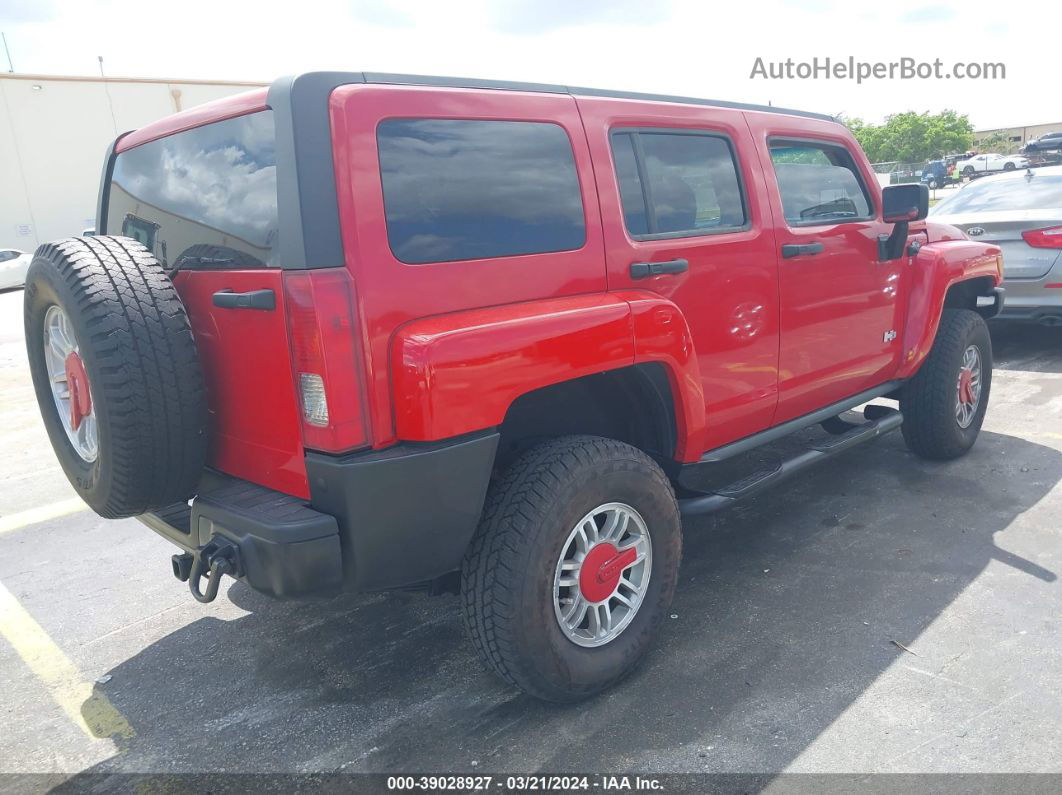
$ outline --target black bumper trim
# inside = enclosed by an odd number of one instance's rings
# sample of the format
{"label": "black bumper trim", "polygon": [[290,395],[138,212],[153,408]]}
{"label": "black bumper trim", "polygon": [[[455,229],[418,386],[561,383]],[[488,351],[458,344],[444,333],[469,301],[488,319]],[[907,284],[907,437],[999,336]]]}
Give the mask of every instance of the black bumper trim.
{"label": "black bumper trim", "polygon": [[238,578],[257,590],[278,598],[331,595],[341,590],[343,580],[340,542],[335,518],[309,508],[302,500],[235,478],[212,476],[209,485],[189,506],[179,504],[138,517],[140,521],[183,549],[194,554],[216,538],[225,538],[239,549],[240,570]]}
{"label": "black bumper trim", "polygon": [[382,590],[424,582],[458,569],[467,546],[478,525],[493,468],[499,434],[493,430],[436,443],[405,443],[378,452],[337,456],[308,452],[306,458],[313,508],[337,518],[343,554],[344,588],[351,590]]}

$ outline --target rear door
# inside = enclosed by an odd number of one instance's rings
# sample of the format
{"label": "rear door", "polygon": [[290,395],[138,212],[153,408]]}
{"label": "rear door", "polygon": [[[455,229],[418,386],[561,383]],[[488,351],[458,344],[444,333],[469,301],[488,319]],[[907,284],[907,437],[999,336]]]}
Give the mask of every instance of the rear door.
{"label": "rear door", "polygon": [[[212,465],[225,472],[295,495],[308,496],[297,402],[292,380],[281,271],[274,255],[277,232],[276,162],[272,111],[262,110],[186,130],[121,151],[115,161],[109,192],[105,233],[129,236],[141,241],[174,276],[174,281],[188,311],[207,382],[212,416]],[[255,295],[252,308],[226,294]]]}
{"label": "rear door", "polygon": [[835,123],[811,121],[776,114],[748,113],[750,125],[768,171],[769,192],[777,220],[781,328],[779,401],[774,423],[781,423],[856,394],[890,379],[899,361],[908,257],[884,263],[878,260],[878,236],[890,233],[893,226],[880,221],[880,193],[875,178],[844,128]]}
{"label": "rear door", "polygon": [[[669,299],[680,308],[692,332],[705,396],[708,428],[706,446],[711,448],[762,430],[770,424],[777,398],[778,328],[777,258],[759,162],[741,113],[719,108],[591,97],[577,97],[594,160],[604,224],[609,290],[643,290]],[[649,265],[661,270],[658,276],[646,272]]]}

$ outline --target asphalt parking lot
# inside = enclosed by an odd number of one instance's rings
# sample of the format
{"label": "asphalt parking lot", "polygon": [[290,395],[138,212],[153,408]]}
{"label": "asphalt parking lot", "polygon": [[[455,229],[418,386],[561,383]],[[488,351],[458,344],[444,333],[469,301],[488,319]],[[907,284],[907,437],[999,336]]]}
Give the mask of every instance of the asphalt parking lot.
{"label": "asphalt parking lot", "polygon": [[3,410],[0,480],[0,773],[239,772],[781,772],[1062,772],[1062,329],[994,329],[997,373],[985,428],[974,452],[958,462],[935,465],[912,457],[897,433],[824,465],[748,505],[687,525],[682,583],[655,652],[631,679],[595,701],[573,707],[547,706],[510,691],[481,667],[462,635],[456,598],[400,593],[297,603],[273,602],[236,582],[213,605],[198,605],[170,572],[170,546],[134,520],[105,522],[77,503],[48,446],[29,381],[21,329],[21,292],[0,295],[0,384]]}

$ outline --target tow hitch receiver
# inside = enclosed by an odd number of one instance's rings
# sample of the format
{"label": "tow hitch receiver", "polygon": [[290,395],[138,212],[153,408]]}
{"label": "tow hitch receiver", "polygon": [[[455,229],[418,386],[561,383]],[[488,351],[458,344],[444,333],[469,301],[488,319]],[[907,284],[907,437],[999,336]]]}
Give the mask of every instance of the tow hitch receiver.
{"label": "tow hitch receiver", "polygon": [[[222,576],[228,574],[235,577],[239,575],[239,561],[238,548],[229,541],[215,538],[194,553],[187,552],[173,555],[171,560],[174,576],[182,582],[187,581],[192,595],[198,602],[207,603],[213,601],[217,596]],[[206,576],[206,588],[202,591],[199,580]]]}

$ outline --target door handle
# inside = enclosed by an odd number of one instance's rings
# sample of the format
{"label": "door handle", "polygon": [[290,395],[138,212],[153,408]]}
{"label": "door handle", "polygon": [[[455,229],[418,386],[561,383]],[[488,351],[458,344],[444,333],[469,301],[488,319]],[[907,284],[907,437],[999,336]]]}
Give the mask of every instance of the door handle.
{"label": "door handle", "polygon": [[820,242],[812,242],[814,243],[796,244],[783,244],[781,248],[782,258],[788,258],[809,255],[814,255],[820,253],[824,250],[824,244]]}
{"label": "door handle", "polygon": [[239,293],[226,289],[214,293],[212,299],[213,305],[221,308],[242,309],[271,310],[275,309],[276,303],[275,294],[272,289],[262,289]]}
{"label": "door handle", "polygon": [[630,265],[630,275],[632,279],[640,279],[652,276],[666,274],[675,274],[686,272],[689,267],[687,259],[675,259],[669,261],[645,263],[634,263]]}

